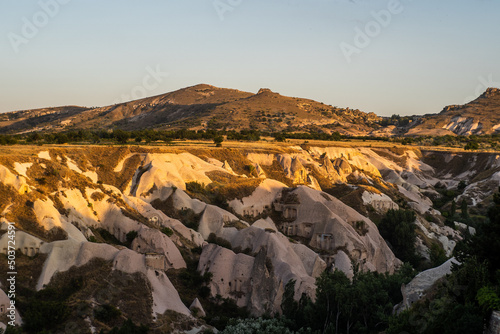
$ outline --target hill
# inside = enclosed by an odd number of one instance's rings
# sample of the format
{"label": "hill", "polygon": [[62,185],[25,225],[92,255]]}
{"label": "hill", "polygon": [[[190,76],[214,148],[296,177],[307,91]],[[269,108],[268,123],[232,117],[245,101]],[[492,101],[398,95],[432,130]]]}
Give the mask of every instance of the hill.
{"label": "hill", "polygon": [[433,136],[452,135],[492,134],[496,132],[500,131],[500,89],[496,88],[488,88],[480,97],[464,105],[453,105],[445,107],[439,114],[422,116],[406,133],[407,136],[425,136],[429,135]]}
{"label": "hill", "polygon": [[237,130],[249,129],[272,132],[285,130],[290,131],[323,131],[329,133],[336,131],[351,135],[365,135],[379,126],[375,123],[381,119],[374,114],[346,108],[338,108],[308,99],[283,96],[268,89],[260,89],[257,94],[230,89],[220,88],[204,84],[201,84],[161,95],[99,108],[71,107],[50,108],[12,112],[0,115],[0,133],[16,133],[30,131],[59,131],[69,129],[95,129],[118,128],[126,130],[135,130],[148,128],[157,129],[171,129],[188,128],[192,129]]}

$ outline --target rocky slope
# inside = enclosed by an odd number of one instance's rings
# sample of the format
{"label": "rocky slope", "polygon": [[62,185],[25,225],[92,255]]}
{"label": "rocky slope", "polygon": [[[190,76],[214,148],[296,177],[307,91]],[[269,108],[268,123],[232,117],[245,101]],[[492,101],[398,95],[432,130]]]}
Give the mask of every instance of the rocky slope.
{"label": "rocky slope", "polygon": [[496,88],[488,88],[480,97],[464,105],[454,105],[445,107],[439,114],[422,116],[409,130],[405,135],[414,136],[459,135],[465,136],[472,135],[499,133],[500,129],[500,89]]}
{"label": "rocky slope", "polygon": [[[443,184],[450,189],[458,188],[460,180],[468,180],[463,196],[473,207],[485,202],[500,183],[500,155],[467,153],[423,152],[415,149],[387,147],[271,146],[265,147],[229,148],[65,147],[12,147],[0,154],[0,252],[7,253],[8,234],[4,232],[11,221],[17,226],[16,244],[22,264],[31,274],[19,279],[25,289],[40,290],[83,270],[112,273],[119,282],[126,281],[141,287],[127,299],[118,293],[105,300],[121,300],[120,308],[126,316],[149,324],[159,332],[177,321],[199,329],[205,326],[196,316],[206,313],[211,304],[226,298],[256,315],[279,313],[285,284],[295,279],[295,297],[297,301],[304,293],[314,299],[316,278],[326,268],[339,269],[351,277],[354,263],[363,270],[392,272],[401,264],[379,233],[375,221],[388,210],[405,206],[416,210],[419,233],[419,251],[425,258],[432,243],[439,243],[448,255],[462,235],[460,231],[443,225],[443,217],[434,209],[432,199]],[[205,293],[197,294],[183,285],[186,273],[196,269],[204,278]],[[99,330],[107,326],[87,312],[80,325]],[[97,296],[90,294],[79,298],[92,309],[102,304]],[[4,291],[7,284],[4,277],[0,279]],[[140,301],[144,304],[139,308],[130,306]],[[2,255],[0,264],[5,266],[6,258]]]}
{"label": "rocky slope", "polygon": [[201,84],[164,94],[133,101],[95,108],[72,106],[19,111],[0,114],[0,133],[23,133],[37,131],[59,131],[79,129],[112,129],[137,130],[149,128],[160,129],[177,129],[208,130],[257,130],[270,132],[286,131],[291,132],[331,133],[336,131],[344,135],[389,137],[398,136],[428,136],[490,134],[500,132],[500,88],[489,88],[477,99],[464,105],[454,105],[445,107],[439,114],[428,114],[421,116],[411,116],[411,123],[381,126],[383,118],[371,113],[366,113],[355,109],[335,107],[308,99],[283,96],[266,88],[260,89],[256,94]]}
{"label": "rocky slope", "polygon": [[36,131],[58,131],[69,129],[121,128],[127,130],[135,130],[148,128],[165,129],[187,128],[192,129],[221,129],[234,130],[251,129],[275,132],[283,130],[292,131],[313,131],[320,129],[327,132],[338,131],[345,134],[364,135],[379,127],[376,122],[380,118],[372,113],[368,114],[358,110],[338,108],[308,99],[283,96],[268,89],[262,89],[256,94],[202,84],[161,95],[100,108],[69,107],[48,108],[7,113],[0,115],[0,133],[18,133]]}

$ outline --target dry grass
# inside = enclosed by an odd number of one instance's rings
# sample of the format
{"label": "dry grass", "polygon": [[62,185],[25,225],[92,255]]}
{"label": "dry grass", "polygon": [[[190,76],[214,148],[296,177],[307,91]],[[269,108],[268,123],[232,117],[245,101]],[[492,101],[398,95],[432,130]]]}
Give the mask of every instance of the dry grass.
{"label": "dry grass", "polygon": [[232,175],[231,174],[218,171],[205,173],[213,182],[206,187],[211,192],[216,192],[220,193],[223,197],[230,201],[234,199],[241,199],[250,196],[262,182],[265,179],[253,178],[243,178]]}
{"label": "dry grass", "polygon": [[266,166],[262,165],[261,167],[264,171],[266,175],[267,178],[273,179],[283,183],[288,186],[291,187],[293,186],[293,181],[285,175],[284,171],[281,165],[275,160],[274,159],[272,165],[268,166]]}

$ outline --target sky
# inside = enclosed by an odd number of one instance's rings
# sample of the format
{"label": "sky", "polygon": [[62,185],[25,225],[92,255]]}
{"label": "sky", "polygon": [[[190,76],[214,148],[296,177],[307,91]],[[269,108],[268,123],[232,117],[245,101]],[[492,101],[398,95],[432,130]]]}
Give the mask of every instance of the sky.
{"label": "sky", "polygon": [[102,106],[148,96],[153,96],[202,83],[256,93],[261,88],[268,88],[283,95],[313,99],[333,106],[354,108],[384,116],[438,113],[447,105],[465,103],[477,97],[488,87],[500,87],[500,1],[496,0],[140,0],[0,0],[0,112],[67,105]]}

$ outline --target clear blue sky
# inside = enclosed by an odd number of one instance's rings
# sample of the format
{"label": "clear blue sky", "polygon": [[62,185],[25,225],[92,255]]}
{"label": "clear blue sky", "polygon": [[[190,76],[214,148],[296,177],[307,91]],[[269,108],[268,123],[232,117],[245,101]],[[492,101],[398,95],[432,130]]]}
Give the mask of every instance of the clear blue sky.
{"label": "clear blue sky", "polygon": [[[381,115],[436,113],[448,104],[460,104],[486,89],[486,85],[500,86],[500,0],[401,0],[400,5],[383,24],[377,23],[372,12],[388,11],[392,0],[102,0],[43,0],[39,1],[1,0],[0,8],[0,112],[40,107],[68,105],[99,106],[111,104],[134,94],[156,95],[201,83],[253,92],[264,86],[284,95],[306,97],[336,106],[356,108]],[[369,45],[355,44],[356,30],[370,30]],[[342,42],[357,48],[349,63],[341,48]],[[51,18],[41,3],[53,3],[62,3]],[[155,81],[146,68],[169,72]],[[40,26],[35,34],[26,27],[32,24]],[[221,10],[232,8],[219,14],[215,7],[218,3]]]}

